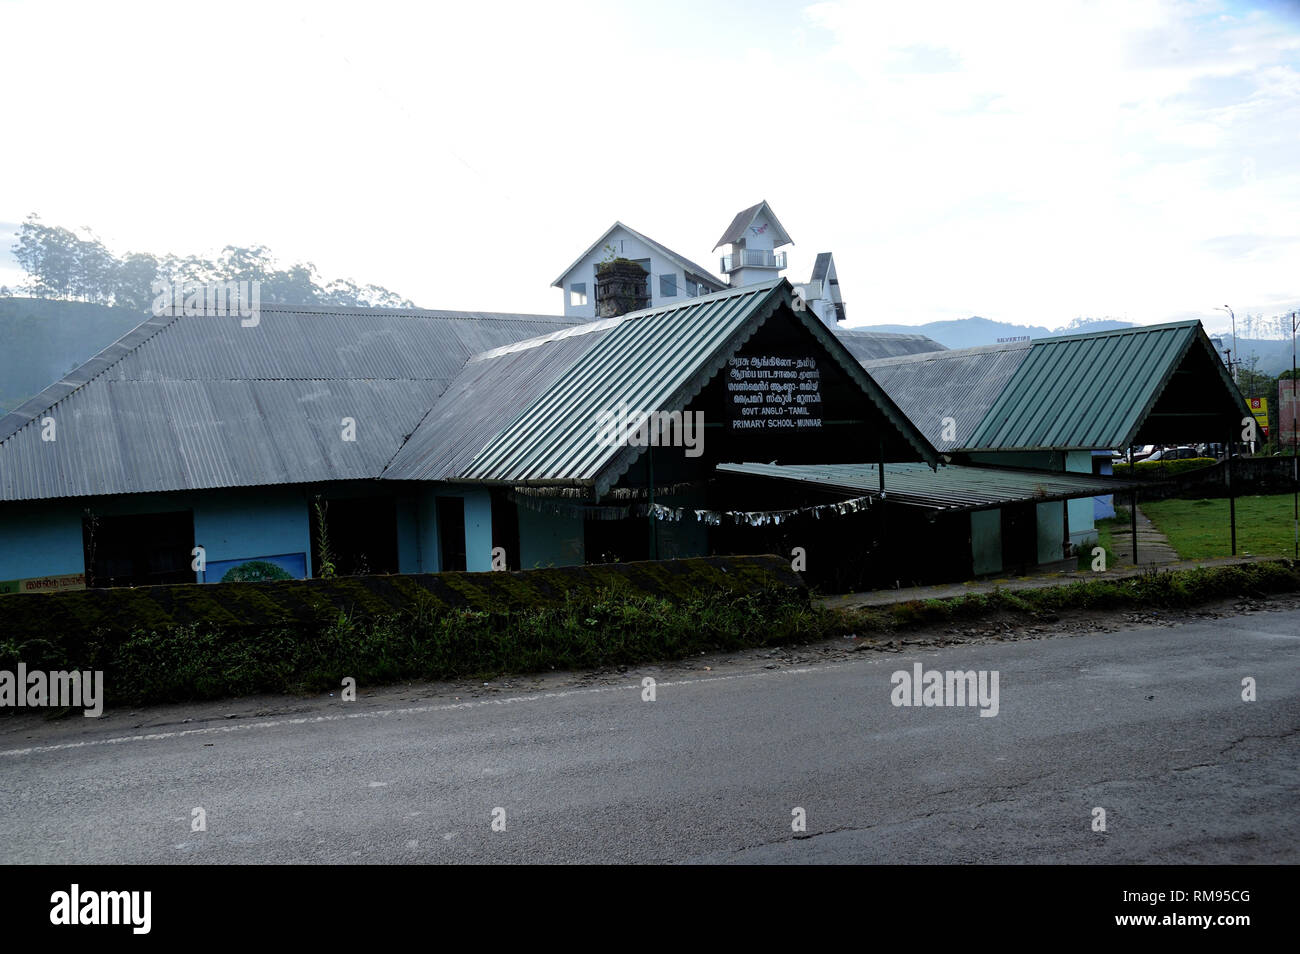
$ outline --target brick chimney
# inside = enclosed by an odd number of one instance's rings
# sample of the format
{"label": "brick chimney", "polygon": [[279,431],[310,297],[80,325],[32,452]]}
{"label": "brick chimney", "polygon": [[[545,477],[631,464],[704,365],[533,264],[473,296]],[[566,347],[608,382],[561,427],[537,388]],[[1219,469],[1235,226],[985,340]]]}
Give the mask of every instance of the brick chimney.
{"label": "brick chimney", "polygon": [[595,294],[595,311],[598,318],[614,317],[649,307],[650,299],[648,279],[649,275],[641,265],[625,258],[616,258],[611,261],[599,263],[596,267]]}

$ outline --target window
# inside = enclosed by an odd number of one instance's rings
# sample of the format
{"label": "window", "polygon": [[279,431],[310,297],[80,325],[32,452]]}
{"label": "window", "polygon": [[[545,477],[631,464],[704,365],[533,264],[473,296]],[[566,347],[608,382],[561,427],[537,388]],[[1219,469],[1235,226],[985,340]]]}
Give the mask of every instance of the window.
{"label": "window", "polygon": [[[326,535],[337,576],[345,576],[396,573],[399,569],[396,503],[393,497],[326,498],[324,502]],[[312,565],[317,577],[321,575],[322,559],[319,535],[314,532],[315,508],[309,508],[309,517],[312,521]]]}
{"label": "window", "polygon": [[583,283],[574,283],[570,284],[569,303],[572,306],[580,306],[588,304],[587,287],[585,282]]}
{"label": "window", "polygon": [[660,276],[660,297],[673,297],[677,295],[677,277],[675,273],[668,273]]}
{"label": "window", "polygon": [[138,586],[195,582],[195,573],[191,565],[194,531],[192,511],[112,516],[87,515],[83,520],[83,537],[87,587]]}

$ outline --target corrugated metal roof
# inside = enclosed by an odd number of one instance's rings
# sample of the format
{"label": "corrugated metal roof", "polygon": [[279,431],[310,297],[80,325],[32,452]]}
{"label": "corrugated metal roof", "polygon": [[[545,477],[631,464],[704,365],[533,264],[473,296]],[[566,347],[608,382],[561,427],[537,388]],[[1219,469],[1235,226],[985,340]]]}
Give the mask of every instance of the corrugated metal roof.
{"label": "corrugated metal roof", "polygon": [[[1152,326],[1144,326],[868,361],[862,363],[940,452],[1117,449],[1133,442],[1140,430],[1152,436],[1164,412],[1155,407],[1174,375],[1195,359],[1197,348],[1211,363],[1200,362],[1205,406],[1218,408],[1213,413],[1200,409],[1212,437],[1222,433],[1218,428],[1250,413],[1201,327],[1196,320]],[[944,418],[952,418],[951,439],[944,440]],[[1184,408],[1169,412],[1172,417],[1188,419]]]}
{"label": "corrugated metal roof", "polygon": [[[160,317],[147,322],[0,421],[0,501],[376,477],[472,353],[575,323],[562,317],[412,310],[356,309],[263,305],[258,326],[244,328],[237,317]],[[341,440],[343,417],[356,419],[356,442]],[[56,420],[56,441],[42,441],[40,419]]]}
{"label": "corrugated metal roof", "polygon": [[867,332],[837,327],[831,330],[852,354],[862,363],[874,360],[947,350],[943,345],[924,335],[912,334]]}
{"label": "corrugated metal roof", "polygon": [[[975,348],[940,350],[902,357],[862,361],[865,368],[938,450],[945,452],[965,447],[998,399],[1029,352],[1031,342],[1016,342]],[[950,439],[945,439],[944,418],[954,419]]]}
{"label": "corrugated metal roof", "polygon": [[1217,403],[1226,426],[1250,413],[1197,320],[1036,340],[968,442],[972,450],[1121,448],[1132,442],[1179,366],[1197,346],[1213,360],[1218,380],[1205,380],[1207,389],[1224,388]]}
{"label": "corrugated metal roof", "polygon": [[[993,509],[1015,502],[1043,502],[1111,494],[1135,486],[1132,482],[1081,474],[949,465],[941,466],[935,471],[922,464],[899,463],[885,465],[885,500],[940,511],[954,512]],[[868,464],[788,465],[745,463],[717,465],[717,471],[788,480],[855,494],[879,496],[880,477],[877,466]]]}
{"label": "corrugated metal roof", "polygon": [[810,329],[926,460],[937,461],[934,451],[821,322],[804,311],[791,309],[791,285],[782,278],[659,308],[646,310],[506,348],[472,361],[385,471],[385,478],[564,483],[593,486],[602,495],[644,450],[639,447],[604,447],[599,440],[600,412],[621,406],[645,412],[682,409],[772,313],[784,306]]}
{"label": "corrugated metal roof", "polygon": [[476,456],[484,450],[485,445],[514,421],[521,412],[568,373],[576,361],[611,329],[604,321],[581,327],[590,331],[580,335],[549,336],[524,343],[532,346],[502,348],[472,358],[396,455],[383,475],[386,479],[445,480],[463,476]]}

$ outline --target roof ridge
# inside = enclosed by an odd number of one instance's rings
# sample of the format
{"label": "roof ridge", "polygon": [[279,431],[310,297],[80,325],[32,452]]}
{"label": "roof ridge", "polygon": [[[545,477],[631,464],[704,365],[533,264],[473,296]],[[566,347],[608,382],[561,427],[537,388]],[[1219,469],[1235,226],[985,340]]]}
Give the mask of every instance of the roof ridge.
{"label": "roof ridge", "polygon": [[[5,443],[38,418],[35,409],[51,410],[135,352],[147,342],[176,323],[179,317],[173,314],[147,318],[124,335],[2,417],[0,417],[0,444]],[[72,383],[77,376],[98,362],[102,362],[80,382]],[[119,346],[123,349],[111,360],[103,360],[108,353]],[[63,392],[52,400],[47,399],[49,395],[64,388]],[[146,335],[139,333],[149,325],[155,325]],[[139,337],[128,347],[124,344],[133,336]]]}
{"label": "roof ridge", "polygon": [[1007,342],[963,348],[951,348],[937,351],[923,352],[915,354],[872,359],[863,363],[864,367],[881,366],[908,363],[918,363],[922,361],[943,358],[954,358],[977,354],[992,354],[1006,351],[1027,350],[1037,342],[1030,340]]}
{"label": "roof ridge", "polygon": [[1044,336],[1031,339],[1033,344],[1089,338],[1099,338],[1109,336],[1142,333],[1201,325],[1200,319],[1186,319],[1175,322],[1166,322],[1149,325],[1133,325],[1125,327],[1100,330],[1091,332],[1076,332],[1069,334]]}
{"label": "roof ridge", "polygon": [[355,315],[361,317],[421,318],[451,320],[479,319],[536,321],[543,320],[564,323],[575,323],[575,319],[570,316],[551,314],[462,311],[439,309],[375,308],[360,306],[330,306],[306,304],[294,305],[264,304],[259,307],[261,312],[272,312],[282,314],[326,314],[344,317]]}

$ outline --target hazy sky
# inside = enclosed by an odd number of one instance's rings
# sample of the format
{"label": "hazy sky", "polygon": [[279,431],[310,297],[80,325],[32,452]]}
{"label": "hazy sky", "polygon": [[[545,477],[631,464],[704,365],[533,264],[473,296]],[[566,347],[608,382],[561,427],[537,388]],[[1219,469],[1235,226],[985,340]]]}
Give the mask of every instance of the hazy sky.
{"label": "hazy sky", "polygon": [[[383,284],[426,307],[556,313],[563,303],[553,279],[616,218],[717,271],[712,245],[736,211],[766,197],[795,241],[787,278],[805,280],[817,251],[834,252],[852,325],[968,317],[1057,326],[1080,314],[1152,322],[1194,316],[1221,327],[1220,304],[1271,315],[1300,305],[1300,10],[1295,2],[825,2],[485,3],[64,3],[0,1],[6,87],[0,143],[0,234],[36,211],[49,224],[92,227],[112,250],[215,254],[224,244],[267,244],[282,261],[311,260],[325,276]],[[15,279],[6,251],[0,282]]]}

